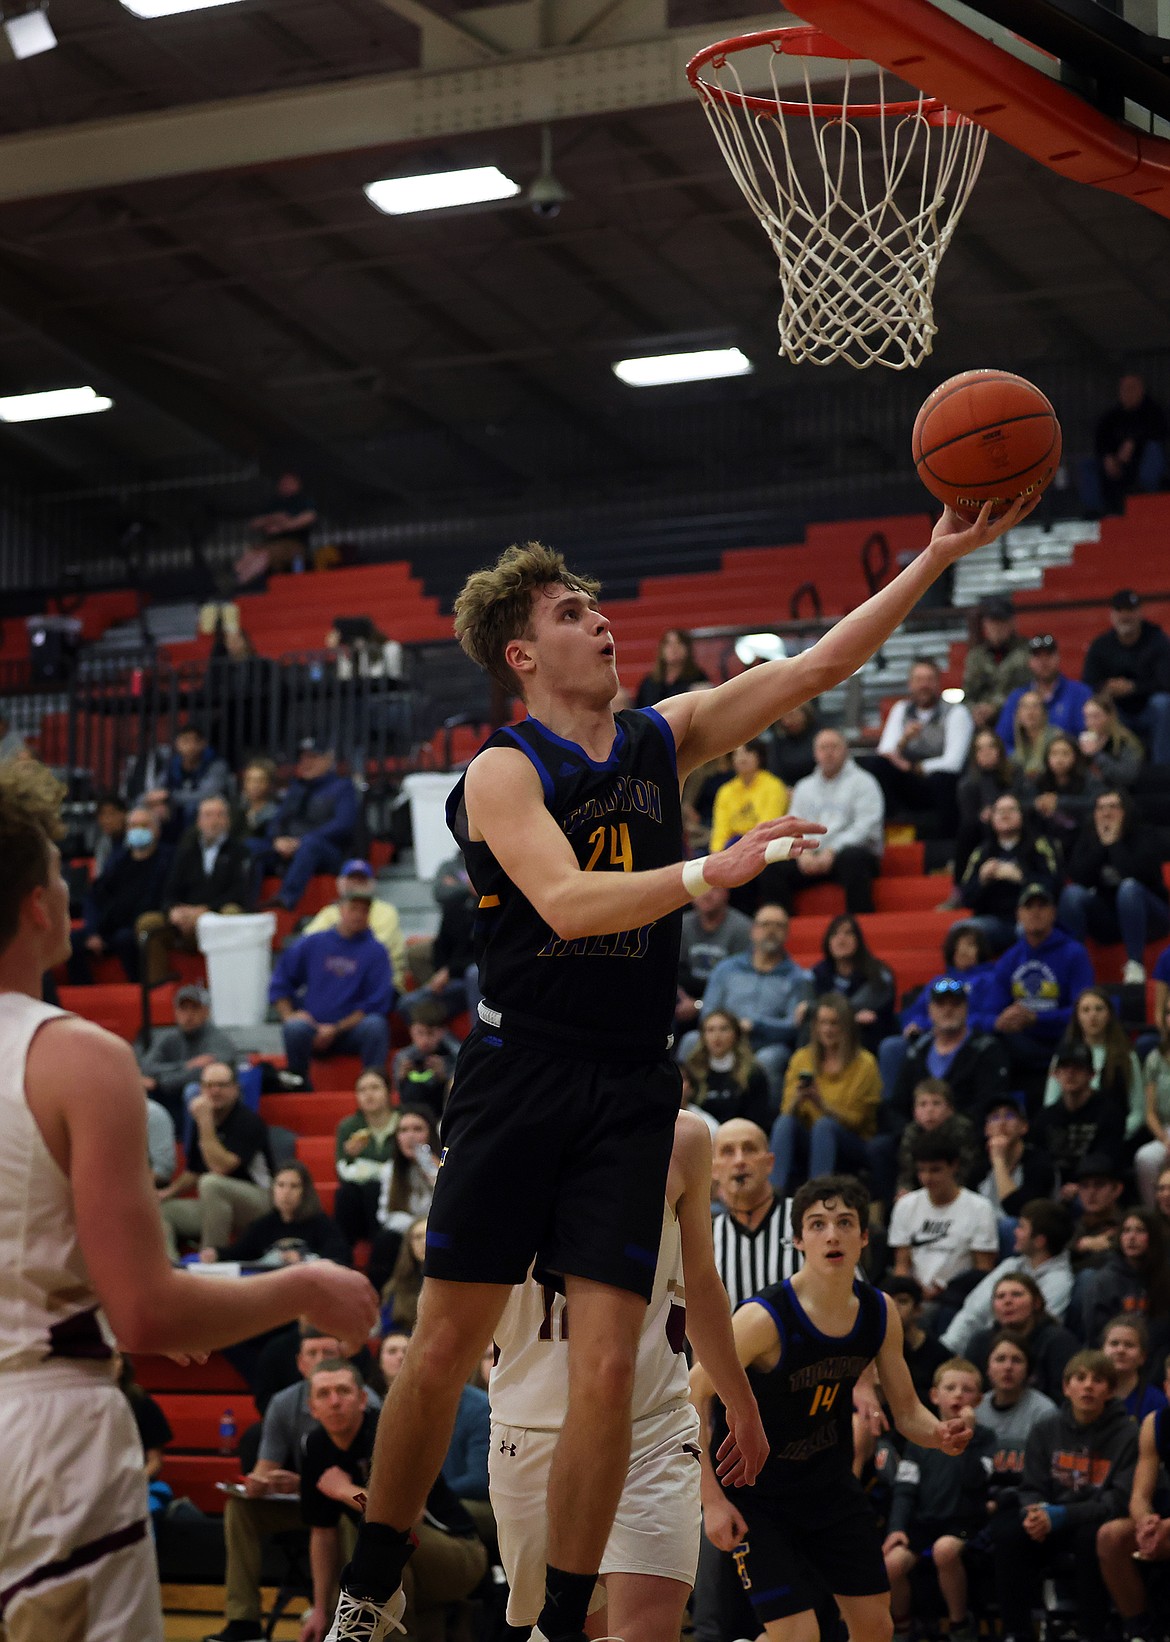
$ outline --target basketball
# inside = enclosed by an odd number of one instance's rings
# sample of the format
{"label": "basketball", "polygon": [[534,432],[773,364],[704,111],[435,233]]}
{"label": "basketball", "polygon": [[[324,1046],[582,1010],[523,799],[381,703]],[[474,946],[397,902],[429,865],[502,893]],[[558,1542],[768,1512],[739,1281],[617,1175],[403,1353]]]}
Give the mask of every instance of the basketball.
{"label": "basketball", "polygon": [[1059,422],[1048,398],[1028,380],[1003,370],[970,370],[948,379],[928,396],[916,417],[912,438],[913,457],[918,475],[931,494],[971,521],[987,501],[993,502],[993,516],[999,516],[1017,497],[1039,496],[1053,479],[1061,459],[1062,439]]}

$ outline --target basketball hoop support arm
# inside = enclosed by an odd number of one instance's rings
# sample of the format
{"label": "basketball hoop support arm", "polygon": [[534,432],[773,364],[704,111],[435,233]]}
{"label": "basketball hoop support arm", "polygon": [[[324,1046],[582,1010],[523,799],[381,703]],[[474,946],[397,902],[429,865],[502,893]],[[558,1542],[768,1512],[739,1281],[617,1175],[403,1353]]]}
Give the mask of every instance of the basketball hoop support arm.
{"label": "basketball hoop support arm", "polygon": [[1073,181],[1123,195],[1159,215],[1170,218],[1170,141],[1133,130],[1105,116],[1066,88],[922,0],[797,0],[798,14],[846,46],[971,118],[1011,145]]}

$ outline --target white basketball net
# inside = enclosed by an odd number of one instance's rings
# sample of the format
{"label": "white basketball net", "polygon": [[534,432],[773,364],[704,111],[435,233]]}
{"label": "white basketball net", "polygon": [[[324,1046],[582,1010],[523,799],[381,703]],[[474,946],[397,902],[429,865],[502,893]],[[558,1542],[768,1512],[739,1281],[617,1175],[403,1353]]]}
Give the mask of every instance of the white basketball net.
{"label": "white basketball net", "polygon": [[[851,63],[843,62],[839,115],[812,112],[825,101],[811,85],[807,60],[801,61],[807,110],[762,114],[738,102],[746,92],[731,52],[708,61],[696,86],[719,146],[744,196],[763,224],[778,258],[782,300],[778,318],[781,357],[824,365],[843,360],[860,369],[876,363],[898,370],[918,366],[930,352],[936,331],[931,300],[939,265],[978,176],[987,141],[987,130],[921,96],[908,112],[892,113],[885,94],[885,76],[879,68],[877,95],[865,105],[881,104],[881,112],[859,116],[850,107]],[[751,48],[757,64],[764,49],[776,104],[799,102],[799,92],[776,82],[780,51],[769,44]],[[808,156],[810,130],[815,157]]]}

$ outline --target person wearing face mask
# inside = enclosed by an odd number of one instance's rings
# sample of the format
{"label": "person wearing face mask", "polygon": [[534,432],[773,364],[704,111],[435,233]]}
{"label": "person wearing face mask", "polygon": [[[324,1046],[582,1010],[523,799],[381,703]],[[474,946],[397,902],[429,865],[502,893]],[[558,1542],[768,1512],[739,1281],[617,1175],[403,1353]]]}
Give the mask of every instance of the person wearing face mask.
{"label": "person wearing face mask", "polygon": [[118,958],[129,981],[139,980],[139,942],[137,928],[140,919],[162,906],[172,855],[170,847],[159,842],[159,824],[152,810],[140,804],[129,812],[124,845],[115,852],[103,874],[92,883],[84,904],[82,928],[73,932],[68,971],[71,984],[93,984],[92,959],[111,954]]}

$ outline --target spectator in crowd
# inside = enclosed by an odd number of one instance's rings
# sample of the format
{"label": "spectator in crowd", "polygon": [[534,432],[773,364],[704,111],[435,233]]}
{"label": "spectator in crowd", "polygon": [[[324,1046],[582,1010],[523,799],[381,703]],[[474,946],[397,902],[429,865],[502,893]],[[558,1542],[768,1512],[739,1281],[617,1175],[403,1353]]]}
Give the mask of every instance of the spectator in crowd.
{"label": "spectator in crowd", "polygon": [[1002,1220],[1008,1222],[1013,1232],[1015,1223],[1025,1204],[1033,1199],[1051,1197],[1055,1184],[1055,1172],[1050,1159],[1042,1149],[1028,1141],[1029,1126],[1023,1096],[1013,1092],[1004,1091],[990,1095],[984,1107],[985,1171],[974,1188],[990,1202]]}
{"label": "spectator in crowd", "polygon": [[[971,852],[984,836],[984,829],[990,824],[992,807],[999,797],[1017,791],[1017,778],[1003,743],[994,729],[984,728],[975,733],[965,772],[957,786],[958,830],[956,837],[954,869],[956,884],[960,883]],[[963,904],[957,889],[947,905],[957,907]]]}
{"label": "spectator in crowd", "polygon": [[918,1187],[897,1199],[891,1217],[888,1236],[896,1276],[913,1275],[921,1285],[926,1303],[940,1301],[952,1280],[972,1271],[989,1272],[997,1262],[999,1238],[995,1212],[986,1199],[961,1185],[959,1148],[945,1133],[921,1133],[912,1146]]}
{"label": "spectator in crowd", "polygon": [[200,1260],[210,1264],[218,1260],[268,1266],[296,1263],[310,1257],[330,1259],[342,1264],[349,1264],[349,1250],[336,1223],[324,1210],[308,1167],[297,1159],[277,1167],[272,1180],[270,1209],[252,1222],[229,1244],[219,1249],[205,1245],[200,1249]]}
{"label": "spectator in crowd", "polygon": [[1021,801],[1014,793],[1000,795],[992,805],[990,820],[982,839],[970,854],[960,885],[961,901],[972,913],[971,921],[985,934],[993,955],[998,956],[1016,941],[1016,910],[1023,885],[1038,883],[1055,895],[1061,877],[1057,856],[1048,838],[1033,836],[1026,826]]}
{"label": "spectator in crowd", "polygon": [[278,476],[270,509],[248,521],[256,544],[236,564],[237,577],[241,585],[262,582],[267,573],[311,568],[309,543],[312,531],[318,520],[317,510],[298,473],[286,472]]}
{"label": "spectator in crowd", "polygon": [[[861,1044],[875,1054],[881,1041],[896,1030],[896,1019],[894,1013],[895,983],[892,971],[871,953],[856,917],[847,912],[832,919],[826,929],[822,945],[822,957],[814,966],[812,972],[814,995],[818,997],[830,992],[839,992],[850,1001]],[[807,1005],[801,1012],[802,1021],[807,1016]]]}
{"label": "spectator in crowd", "polygon": [[478,915],[478,898],[461,862],[453,884],[448,882],[442,897],[439,928],[432,945],[431,956],[434,967],[432,974],[410,998],[412,1014],[426,1001],[442,1004],[445,1021],[466,1013],[475,1016],[480,998],[476,954],[475,926]]}
{"label": "spectator in crowd", "polygon": [[1055,733],[1048,724],[1046,708],[1038,692],[1028,688],[1017,700],[1013,731],[1013,750],[1010,756],[1012,767],[1019,781],[1023,782],[1036,777],[1043,768],[1044,756],[1051,737]]}
{"label": "spectator in crowd", "polygon": [[978,608],[979,640],[969,646],[964,667],[963,682],[964,700],[977,730],[994,726],[1008,695],[1016,688],[1028,685],[1030,678],[1027,643],[1016,629],[1014,612],[1010,599],[1001,595],[990,595],[982,600]]}
{"label": "spectator in crowd", "polygon": [[901,1320],[903,1332],[903,1353],[916,1393],[921,1401],[929,1403],[936,1370],[951,1356],[940,1341],[928,1334],[922,1325],[923,1297],[922,1287],[914,1277],[887,1274],[881,1285],[884,1293],[892,1300]]}
{"label": "spectator in crowd", "polygon": [[962,1309],[943,1335],[943,1342],[953,1354],[964,1352],[976,1331],[989,1326],[994,1319],[992,1300],[999,1280],[1010,1273],[1023,1272],[1037,1283],[1049,1312],[1057,1319],[1064,1318],[1072,1292],[1073,1276],[1067,1249],[1073,1230],[1072,1218],[1065,1205],[1042,1198],[1025,1204],[1018,1219],[1014,1236],[1016,1253],[1006,1258],[966,1296]]}
{"label": "spectator in crowd", "polygon": [[1157,1182],[1170,1161],[1170,999],[1164,999],[1157,1021],[1159,1031],[1158,1044],[1148,1052],[1142,1070],[1145,1101],[1145,1121],[1152,1138],[1137,1149],[1134,1159],[1134,1172],[1139,1194],[1145,1207],[1155,1207]]}
{"label": "spectator in crowd", "polygon": [[675,1021],[677,1033],[694,1027],[700,1013],[702,996],[715,965],[724,958],[748,951],[751,945],[751,919],[729,904],[729,891],[720,887],[709,887],[682,914],[678,993]]}
{"label": "spectator in crowd", "polygon": [[[982,1160],[982,1151],[974,1125],[969,1117],[956,1111],[949,1084],[942,1078],[925,1077],[914,1087],[912,1099],[912,1118],[902,1131],[897,1143],[897,1193],[899,1198],[919,1186],[915,1149],[920,1138],[928,1136],[941,1138],[957,1154],[959,1165],[958,1183],[965,1186],[971,1184]],[[885,1193],[882,1200],[888,1200],[892,1193]]]}
{"label": "spectator in crowd", "polygon": [[[997,1511],[1001,1506],[1000,1495],[1014,1494],[1022,1471],[1027,1437],[1039,1417],[1055,1412],[1057,1404],[1029,1383],[1033,1365],[1031,1343],[1026,1336],[1013,1329],[997,1329],[992,1333],[986,1371],[988,1389],[977,1410],[978,1423],[993,1432],[995,1440],[992,1464],[991,1501]],[[1006,1497],[1002,1500],[1003,1507],[1010,1507],[1011,1500]]]}
{"label": "spectator in crowd", "polygon": [[124,846],[128,817],[127,804],[117,793],[109,792],[98,795],[95,814],[96,834],[93,850],[93,878],[99,877],[118,850]]}
{"label": "spectator in crowd", "polygon": [[720,754],[691,771],[683,785],[681,800],[685,843],[692,855],[709,851],[715,797],[719,789],[734,773],[730,754]]}
{"label": "spectator in crowd", "polygon": [[[382,1302],[382,1327],[397,1326],[412,1332],[416,1324],[422,1288],[426,1241],[426,1216],[411,1221],[402,1239],[389,1278],[379,1289]],[[371,1258],[371,1273],[376,1268]]]}
{"label": "spectator in crowd", "polygon": [[[153,1483],[160,1477],[164,1461],[164,1451],[173,1440],[174,1434],[160,1405],[138,1382],[132,1362],[119,1348],[115,1346],[111,1364],[118,1388],[126,1398],[137,1429],[143,1456],[143,1465],[148,1484]],[[154,1515],[154,1502],[152,1494],[151,1509]]]}
{"label": "spectator in crowd", "polygon": [[[180,1238],[198,1238],[202,1247],[223,1248],[269,1208],[273,1164],[267,1124],[241,1101],[238,1080],[230,1063],[212,1061],[202,1069],[199,1093],[187,1108],[190,1122],[184,1171],[158,1193],[168,1252],[173,1262],[178,1260]],[[183,1196],[194,1186],[196,1197]]]}
{"label": "spectator in crowd", "polygon": [[92,984],[91,959],[110,954],[117,956],[129,981],[139,980],[139,921],[162,906],[172,855],[170,845],[161,844],[157,816],[146,805],[137,805],[129,812],[125,843],[112,856],[104,872],[93,881],[84,902],[82,928],[73,931],[68,973],[71,984]]}
{"label": "spectator in crowd", "polygon": [[144,1085],[157,1102],[166,1108],[177,1125],[185,1123],[186,1113],[184,1091],[196,1092],[200,1074],[211,1062],[235,1063],[236,1050],[230,1037],[211,1022],[210,994],[200,985],[186,984],[176,990],[174,998],[174,1027],[153,1031],[149,1048],[137,1051]]}
{"label": "spectator in crowd", "polygon": [[368,1378],[368,1384],[384,1399],[403,1364],[410,1337],[406,1331],[391,1329],[382,1334],[374,1366]]}
{"label": "spectator in crowd", "polygon": [[1091,777],[1103,787],[1119,787],[1127,791],[1135,785],[1145,759],[1145,750],[1138,736],[1122,723],[1115,703],[1103,695],[1095,695],[1084,706],[1085,728],[1077,739]]}
{"label": "spectator in crowd", "polygon": [[1000,957],[994,969],[991,993],[995,1030],[1006,1038],[1013,1080],[1023,1080],[1034,1086],[1071,1019],[1075,999],[1094,981],[1092,963],[1082,942],[1056,927],[1056,911],[1051,890],[1041,883],[1029,883],[1019,896],[1017,914],[1021,938]]}
{"label": "spectator in crowd", "polygon": [[1160,490],[1165,476],[1167,425],[1163,407],[1148,394],[1143,377],[1129,371],[1119,379],[1117,402],[1102,415],[1095,428],[1093,457],[1082,461],[1079,472],[1082,503],[1090,517],[1124,513],[1127,494]]}
{"label": "spectator in crowd", "polygon": [[165,767],[160,783],[143,796],[151,806],[165,807],[168,818],[162,834],[170,842],[176,842],[187,829],[195,824],[199,806],[203,799],[212,796],[227,798],[231,789],[231,775],[227,764],[209,745],[201,729],[192,723],[176,730],[172,753]]}
{"label": "spectator in crowd", "polygon": [[756,1062],[737,1018],[727,1010],[713,1010],[703,1021],[699,1043],[687,1058],[686,1067],[691,1079],[696,1104],[718,1126],[734,1118],[743,1118],[762,1127],[769,1119],[768,1081]]}
{"label": "spectator in crowd", "polygon": [[270,1000],[279,1012],[289,1071],[309,1080],[311,1055],[326,1056],[337,1053],[360,1055],[363,1065],[384,1070],[389,1049],[388,1016],[395,1003],[389,957],[368,927],[372,886],[354,879],[342,904],[342,916],[336,928],[302,938],[280,953],[270,985]]}
{"label": "spectator in crowd", "polygon": [[[400,1108],[389,1164],[383,1170],[377,1210],[378,1230],[371,1251],[369,1273],[374,1287],[380,1291],[391,1273],[410,1228],[429,1212],[439,1165],[438,1128],[428,1108],[407,1106]],[[399,1319],[413,1328],[413,1319]]]}
{"label": "spectator in crowd", "polygon": [[997,1538],[994,1562],[997,1595],[1005,1634],[1023,1642],[1034,1635],[1032,1616],[1041,1580],[1056,1558],[1072,1552],[1078,1622],[1088,1636],[1102,1636],[1108,1605],[1096,1553],[1097,1532],[1103,1524],[1125,1510],[1124,1484],[1137,1456],[1137,1431],[1116,1394],[1116,1373],[1108,1357],[1098,1351],[1080,1351],[1066,1365],[1061,1409],[1036,1425],[1026,1441],[1018,1520],[1006,1520]]}
{"label": "spectator in crowd", "polygon": [[352,884],[365,885],[371,889],[369,927],[376,940],[385,948],[390,959],[392,979],[399,985],[407,973],[406,946],[397,909],[391,901],[377,898],[375,873],[369,862],[358,857],[345,862],[337,879],[337,900],[319,911],[305,927],[303,933],[309,935],[336,928],[341,920],[342,908]]}
{"label": "spectator in crowd", "polygon": [[366,1068],[355,1083],[356,1111],[341,1120],[336,1129],[336,1170],[339,1181],[333,1209],[334,1218],[352,1249],[359,1241],[371,1241],[377,1232],[377,1207],[381,1193],[382,1175],[394,1156],[393,1139],[400,1115],[393,1105],[390,1082],[382,1069]]}
{"label": "spectator in crowd", "polygon": [[[915,1089],[926,1077],[946,1080],[955,1111],[974,1118],[990,1095],[1008,1089],[1008,1059],[1003,1042],[992,1033],[972,1029],[967,993],[961,981],[944,976],[929,987],[929,1029],[906,1046],[899,1069],[887,1095],[891,1127],[898,1128],[909,1119]],[[883,1055],[883,1067],[889,1063]]]}
{"label": "spectator in crowd", "polygon": [[1087,1153],[1079,1164],[1075,1186],[1062,1194],[1077,1216],[1069,1251],[1076,1278],[1073,1297],[1065,1321],[1084,1338],[1083,1305],[1084,1292],[1098,1269],[1117,1248],[1122,1218],[1119,1204],[1124,1187],[1121,1166],[1106,1153]]}
{"label": "spectator in crowd", "polygon": [[[992,1002],[994,967],[986,939],[975,925],[965,921],[953,924],[945,935],[942,951],[944,969],[921,989],[901,1015],[902,1037],[910,1039],[930,1029],[929,1001],[934,980],[956,979],[964,987],[967,997],[968,1017],[972,1030],[992,1030],[996,1012]],[[886,1078],[884,1059],[882,1076]]]}
{"label": "spectator in crowd", "polygon": [[231,810],[225,797],[213,796],[200,801],[195,824],[180,838],[164,888],[161,912],[148,914],[140,922],[140,931],[159,943],[165,952],[177,948],[191,953],[197,950],[196,927],[199,918],[208,912],[230,915],[246,912],[252,903],[253,862],[244,842],[231,834]]}
{"label": "spectator in crowd", "polygon": [[1093,1062],[1088,1046],[1080,1041],[1062,1041],[1054,1057],[1055,1074],[1061,1090],[1059,1102],[1042,1110],[1035,1127],[1036,1143],[1046,1151],[1056,1169],[1061,1196],[1068,1200],[1076,1196],[1076,1184],[1083,1160],[1091,1154],[1104,1153],[1115,1167],[1120,1163],[1124,1138],[1125,1109],[1102,1092],[1092,1090]]}
{"label": "spectator in crowd", "polygon": [[1152,1210],[1137,1208],[1128,1210],[1122,1219],[1118,1244],[1090,1274],[1082,1307],[1084,1337],[1090,1345],[1104,1344],[1104,1329],[1111,1319],[1119,1314],[1142,1316],[1164,1327],[1170,1322],[1170,1264],[1167,1240],[1158,1216]]}
{"label": "spectator in crowd", "polygon": [[814,743],[815,771],[796,784],[789,807],[807,821],[822,823],[827,829],[816,850],[766,868],[772,893],[790,907],[801,887],[824,881],[839,883],[844,889],[847,911],[854,914],[874,911],[873,883],[879,872],[884,842],[884,798],[877,780],[852,760],[845,737],[838,729],[819,730]]}
{"label": "spectator in crowd", "polygon": [[797,782],[811,774],[815,766],[815,740],[819,727],[816,702],[806,702],[781,715],[772,728],[769,750],[769,766],[790,791]]}
{"label": "spectator in crowd", "polygon": [[[1170,1561],[1170,1515],[1163,1515],[1167,1500],[1162,1488],[1162,1467],[1170,1468],[1170,1417],[1164,1410],[1146,1414],[1141,1422],[1138,1440],[1138,1453],[1126,1515],[1120,1515],[1102,1524],[1096,1542],[1103,1578],[1122,1619],[1126,1642],[1159,1636],[1162,1628],[1161,1616],[1154,1618],[1144,1574],[1147,1564]],[[1170,1398],[1170,1357],[1164,1363],[1164,1393]]]}
{"label": "spectator in crowd", "polygon": [[315,873],[338,873],[352,847],[358,816],[357,792],[351,779],[337,771],[334,750],[319,738],[307,737],[300,742],[295,777],[268,826],[264,838],[250,844],[264,871],[282,875],[281,889],[267,904],[294,910]]}
{"label": "spectator in crowd", "polygon": [[1170,1240],[1170,1165],[1164,1165],[1158,1175],[1155,1185],[1155,1212],[1159,1215],[1166,1235]]}
{"label": "spectator in crowd", "polygon": [[[782,906],[767,904],[759,906],[751,927],[751,952],[735,954],[717,963],[704,990],[702,1017],[717,1009],[726,1009],[739,1019],[758,1061],[768,1077],[773,1109],[778,1106],[784,1075],[799,1030],[798,1005],[812,999],[812,983],[808,972],[795,963],[785,950],[790,918]],[[679,1049],[680,1058],[685,1059],[695,1042],[684,1039]]]}
{"label": "spectator in crowd", "polygon": [[[788,788],[764,767],[765,745],[761,739],[753,739],[735,750],[732,756],[733,778],[719,787],[715,796],[710,843],[710,853],[718,853],[736,842],[760,823],[783,816],[788,810]],[[766,867],[757,878],[731,892],[731,902],[749,913],[764,899],[777,899],[772,877],[776,867]]]}
{"label": "spectator in crowd", "polygon": [[1110,1320],[1101,1331],[1101,1348],[1113,1363],[1118,1377],[1117,1392],[1131,1417],[1140,1424],[1148,1414],[1168,1407],[1167,1397],[1161,1387],[1148,1381],[1144,1372],[1149,1358],[1149,1329],[1143,1316],[1135,1312],[1123,1312]]}
{"label": "spectator in crowd", "polygon": [[147,1135],[147,1155],[154,1185],[158,1188],[166,1186],[174,1176],[178,1159],[175,1124],[168,1110],[146,1094]]}
{"label": "spectator in crowd", "polygon": [[691,634],[679,628],[669,628],[660,636],[654,667],[641,681],[638,688],[635,705],[639,708],[655,706],[662,700],[685,692],[696,684],[710,683],[708,676],[696,662]]}
{"label": "spectator in crowd", "polygon": [[[301,1642],[323,1642],[332,1614],[343,1563],[341,1524],[347,1524],[346,1545],[352,1545],[352,1531],[361,1517],[374,1449],[377,1415],[363,1404],[361,1376],[351,1363],[333,1360],[321,1364],[312,1377],[310,1408],[318,1424],[307,1437],[300,1484],[301,1516],[311,1530],[312,1604],[302,1621]],[[420,1622],[432,1613],[440,1636],[447,1606],[470,1595],[486,1575],[489,1557],[470,1516],[441,1473],[428,1495],[425,1509],[414,1529],[418,1545],[402,1579],[406,1602],[402,1628],[409,1637],[420,1637]]]}
{"label": "spectator in crowd", "polygon": [[875,775],[883,791],[887,811],[924,811],[936,816],[942,837],[955,837],[958,820],[956,790],[969,753],[974,726],[966,706],[942,700],[942,674],[934,661],[920,657],[910,665],[907,697],[894,703],[884,725],[876,754],[862,761],[865,768]]}
{"label": "spectator in crowd", "polygon": [[[271,1397],[264,1410],[257,1458],[236,1489],[226,1494],[223,1531],[226,1546],[225,1625],[207,1642],[256,1642],[264,1636],[260,1588],[264,1540],[267,1536],[301,1530],[304,1526],[297,1497],[307,1438],[318,1423],[310,1405],[309,1386],[314,1371],[321,1363],[342,1357],[342,1342],[304,1326],[300,1333],[296,1361],[297,1379]],[[370,1389],[366,1398],[372,1409],[380,1408],[382,1399]]]}
{"label": "spectator in crowd", "polygon": [[395,1055],[393,1067],[393,1083],[401,1100],[416,1105],[427,1105],[437,1123],[442,1114],[454,1069],[454,1056],[449,1052],[447,1035],[444,1028],[448,1012],[436,997],[424,997],[415,1008],[409,1026],[410,1042]]}
{"label": "spectator in crowd", "polygon": [[1045,751],[1044,767],[1036,777],[1024,785],[1025,813],[1061,853],[1062,860],[1090,814],[1102,783],[1090,772],[1088,763],[1076,739],[1061,730],[1053,733]]}
{"label": "spectator in crowd", "polygon": [[1029,685],[1018,687],[1008,696],[995,727],[1009,753],[1014,750],[1014,728],[1017,705],[1026,688],[1038,694],[1044,706],[1050,728],[1078,736],[1084,728],[1083,710],[1092,693],[1087,685],[1062,674],[1057,640],[1050,634],[1040,634],[1028,639],[1028,655],[1032,681]]}
{"label": "spectator in crowd", "polygon": [[991,1299],[991,1321],[971,1335],[966,1349],[969,1357],[983,1371],[987,1370],[995,1338],[1007,1328],[1026,1345],[1029,1355],[1028,1382],[1055,1404],[1059,1402],[1065,1365],[1081,1345],[1076,1336],[1053,1317],[1046,1308],[1045,1296],[1036,1279],[1028,1271],[1018,1270],[1005,1273],[996,1279]]}
{"label": "spectator in crowd", "polygon": [[246,840],[267,843],[268,829],[278,812],[277,768],[272,759],[259,757],[251,760],[245,765],[241,778],[240,809],[240,822],[242,834]]}
{"label": "spectator in crowd", "polygon": [[784,1196],[799,1179],[835,1173],[840,1169],[856,1172],[867,1164],[867,1142],[875,1135],[881,1083],[875,1058],[859,1044],[851,1004],[840,993],[829,993],[817,1000],[811,1014],[810,1043],[796,1050],[787,1066],[782,1111],[773,1127],[770,1146],[776,1159],[772,1173],[773,1187]]}
{"label": "spectator in crowd", "polygon": [[1082,678],[1095,693],[1111,699],[1123,721],[1145,741],[1153,763],[1170,764],[1170,639],[1160,625],[1141,617],[1142,598],[1130,589],[1117,591],[1111,601],[1110,629],[1094,638],[1085,657]]}
{"label": "spectator in crowd", "polygon": [[[1130,1046],[1128,1035],[1115,1014],[1109,993],[1102,987],[1092,986],[1079,995],[1063,1041],[1084,1043],[1089,1048],[1093,1067],[1091,1087],[1100,1091],[1126,1114],[1126,1137],[1132,1137],[1140,1129],[1145,1117],[1146,1102],[1139,1061]],[[1052,1071],[1045,1086],[1044,1103],[1049,1106],[1056,1104],[1062,1095],[1060,1084]]]}
{"label": "spectator in crowd", "polygon": [[[948,1638],[955,1642],[976,1642],[978,1630],[968,1611],[967,1580],[963,1562],[964,1542],[985,1525],[995,1435],[977,1423],[970,1443],[954,1464],[939,1450],[908,1443],[896,1474],[886,1535],[882,1548],[891,1589],[891,1606],[895,1633],[908,1630],[911,1613],[911,1572],[925,1555],[932,1560],[948,1615]],[[978,1408],[982,1397],[982,1377],[972,1363],[958,1357],[943,1362],[935,1372],[930,1398],[940,1420],[962,1417],[965,1411]]]}
{"label": "spectator in crowd", "polygon": [[1060,921],[1073,937],[1082,942],[1087,932],[1100,941],[1123,943],[1127,952],[1122,984],[1145,985],[1144,951],[1147,941],[1163,939],[1170,930],[1170,899],[1162,875],[1161,853],[1152,830],[1134,816],[1130,797],[1117,788],[1107,788],[1096,798],[1091,822],[1086,824],[1075,845],[1067,866],[1069,881],[1060,897]]}
{"label": "spectator in crowd", "polygon": [[347,681],[357,678],[400,679],[403,674],[404,654],[402,644],[382,632],[369,616],[337,617],[325,635],[324,646],[336,654],[336,669],[338,678]]}

